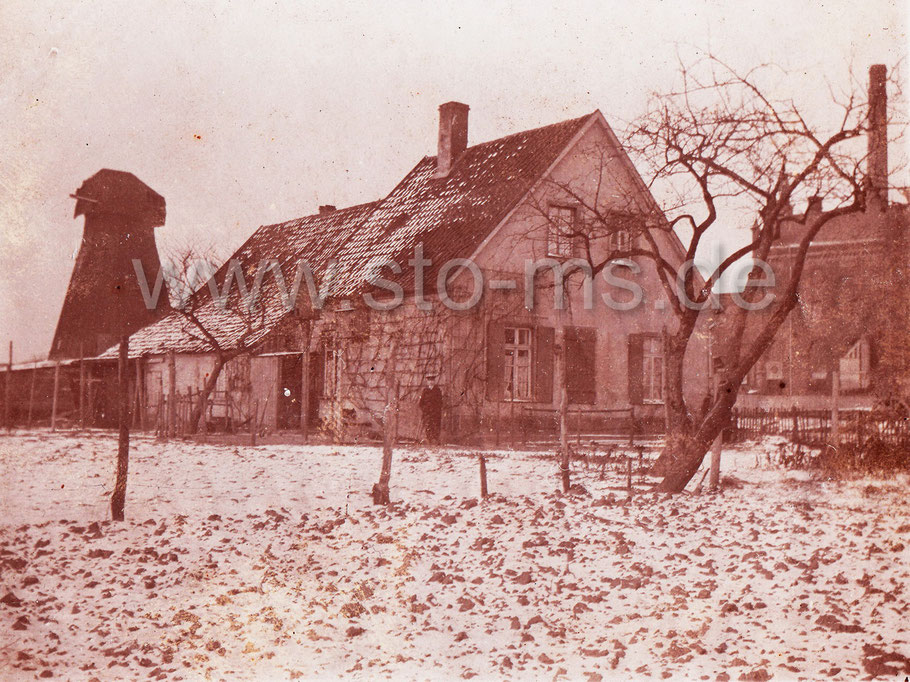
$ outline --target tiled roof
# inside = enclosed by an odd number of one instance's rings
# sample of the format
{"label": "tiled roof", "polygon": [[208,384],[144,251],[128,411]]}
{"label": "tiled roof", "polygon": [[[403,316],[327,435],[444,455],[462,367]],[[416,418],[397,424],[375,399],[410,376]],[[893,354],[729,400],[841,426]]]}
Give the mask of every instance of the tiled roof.
{"label": "tiled roof", "polygon": [[377,262],[393,260],[405,269],[416,243],[423,242],[425,255],[438,265],[453,257],[467,257],[522,198],[593,114],[516,134],[467,148],[446,177],[435,178],[436,157],[424,157],[366,219],[339,255],[343,276],[335,293],[340,296],[355,295],[363,285]]}
{"label": "tiled roof", "polygon": [[[588,115],[472,146],[461,155],[447,176],[436,178],[436,157],[424,157],[384,199],[323,215],[313,215],[283,223],[260,227],[232,257],[241,263],[248,282],[254,280],[254,268],[264,259],[279,259],[290,287],[298,261],[307,262],[319,279],[331,260],[339,266],[331,294],[337,298],[354,296],[364,289],[377,263],[393,260],[406,270],[416,244],[423,243],[425,255],[438,265],[454,257],[467,257],[512,210],[594,115]],[[160,354],[172,349],[182,352],[206,352],[209,345],[187,333],[194,328],[177,312],[131,336],[130,355]],[[198,307],[200,319],[225,348],[238,341],[245,327],[237,315],[218,310],[211,300]],[[261,340],[286,314],[270,275],[263,291],[263,312],[255,333],[248,341]],[[211,299],[206,286],[197,295]],[[116,355],[116,349],[109,349],[104,356]],[[221,283],[224,267],[215,278]]]}
{"label": "tiled roof", "polygon": [[[379,202],[371,202],[324,214],[312,215],[281,223],[259,227],[231,258],[240,264],[249,287],[255,279],[255,269],[265,260],[276,259],[281,263],[287,287],[293,286],[296,264],[302,261],[309,265],[317,281],[321,280],[327,265],[363,219]],[[181,352],[206,352],[212,350],[198,328],[179,312],[172,312],[161,320],[138,331],[130,337],[130,356],[162,354],[170,350]],[[211,299],[210,289],[206,286],[197,292],[193,308],[203,327],[215,336],[221,346],[226,349],[237,343],[246,329],[244,319],[228,310],[219,309]],[[261,309],[254,321],[252,334],[246,341],[251,344],[261,339],[289,312],[283,303],[271,275],[267,275],[260,299]],[[214,279],[221,285],[227,267],[225,263],[216,274]],[[115,357],[118,350],[114,346],[100,357]],[[299,297],[307,297],[306,281],[302,281]]]}

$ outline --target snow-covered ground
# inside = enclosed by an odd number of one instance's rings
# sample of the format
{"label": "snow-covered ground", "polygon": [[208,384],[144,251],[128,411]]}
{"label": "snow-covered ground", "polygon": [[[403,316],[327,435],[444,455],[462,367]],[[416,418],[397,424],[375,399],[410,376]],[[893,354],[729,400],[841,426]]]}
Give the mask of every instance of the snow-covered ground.
{"label": "snow-covered ground", "polygon": [[107,522],[117,442],[108,433],[77,436],[37,432],[0,436],[0,678],[130,679],[489,678],[604,679],[638,677],[753,680],[910,674],[908,479],[830,481],[756,465],[756,451],[725,451],[723,467],[742,484],[719,495],[636,495],[628,502],[620,478],[577,467],[573,476],[588,492],[566,496],[556,493],[558,467],[539,453],[488,453],[489,499],[479,502],[477,455],[457,449],[397,450],[393,467],[392,508],[374,508],[368,495],[380,466],[376,447],[290,446],[231,447],[134,438],[125,523]]}

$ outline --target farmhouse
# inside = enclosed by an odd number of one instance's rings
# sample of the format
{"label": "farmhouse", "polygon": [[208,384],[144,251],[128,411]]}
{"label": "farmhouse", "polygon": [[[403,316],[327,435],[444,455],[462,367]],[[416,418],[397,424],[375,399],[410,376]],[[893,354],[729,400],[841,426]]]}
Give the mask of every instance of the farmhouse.
{"label": "farmhouse", "polygon": [[[201,406],[203,428],[260,429],[350,437],[375,435],[390,406],[397,406],[401,437],[419,439],[422,434],[417,402],[427,376],[437,376],[444,400],[443,438],[452,441],[553,430],[560,400],[567,400],[574,429],[659,428],[663,421],[662,329],[675,323],[653,263],[634,252],[637,241],[654,238],[666,258],[682,263],[684,251],[666,220],[600,112],[468,147],[468,105],[450,101],[439,108],[438,153],[421,159],[384,199],[350,208],[320,207],[317,214],[259,228],[184,307],[131,334],[129,351],[136,423],[151,428],[187,428],[194,406]],[[699,336],[687,358],[688,388],[697,397],[707,392],[707,340]],[[591,209],[616,217],[615,227],[601,239],[585,238],[583,229]],[[614,253],[618,257],[594,276],[584,265]],[[102,365],[117,358],[113,347],[94,360]]]}

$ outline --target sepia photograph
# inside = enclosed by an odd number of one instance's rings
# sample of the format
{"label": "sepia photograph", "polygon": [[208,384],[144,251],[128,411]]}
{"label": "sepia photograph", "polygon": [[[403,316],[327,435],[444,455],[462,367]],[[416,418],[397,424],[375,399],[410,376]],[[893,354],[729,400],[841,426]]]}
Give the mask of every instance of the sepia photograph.
{"label": "sepia photograph", "polygon": [[0,680],[132,680],[703,680],[910,680],[910,68],[906,1],[571,0],[558,4],[503,1],[141,0],[4,0],[0,10]]}

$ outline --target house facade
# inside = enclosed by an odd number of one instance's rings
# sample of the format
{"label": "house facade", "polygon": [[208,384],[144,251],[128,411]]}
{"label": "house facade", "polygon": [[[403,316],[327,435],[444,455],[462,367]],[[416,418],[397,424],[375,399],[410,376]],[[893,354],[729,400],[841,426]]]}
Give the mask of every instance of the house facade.
{"label": "house facade", "polygon": [[[663,367],[661,333],[676,323],[653,264],[645,257],[620,258],[593,273],[588,266],[609,260],[609,253],[632,249],[663,216],[601,112],[468,147],[468,106],[453,101],[440,107],[438,154],[423,158],[383,200],[349,208],[321,207],[318,214],[259,228],[194,298],[191,318],[178,310],[133,334],[129,343],[137,406],[147,426],[166,424],[172,409],[181,418],[219,364],[219,356],[228,357],[205,409],[207,427],[332,434],[338,437],[377,436],[390,406],[398,406],[400,436],[420,440],[422,428],[417,402],[428,375],[437,377],[444,396],[443,439],[456,441],[553,432],[564,389],[573,430],[661,429],[663,421]],[[697,334],[687,359],[687,389],[695,400],[708,390],[707,339]],[[635,230],[618,229],[602,239],[586,238],[583,229],[592,210],[638,226]],[[652,235],[667,261],[682,263],[685,252],[672,230],[654,230]],[[241,314],[244,289],[256,291],[256,303]],[[113,348],[99,358],[113,359]]]}

